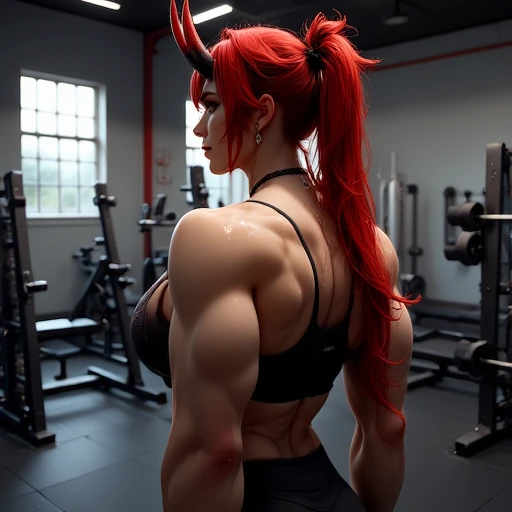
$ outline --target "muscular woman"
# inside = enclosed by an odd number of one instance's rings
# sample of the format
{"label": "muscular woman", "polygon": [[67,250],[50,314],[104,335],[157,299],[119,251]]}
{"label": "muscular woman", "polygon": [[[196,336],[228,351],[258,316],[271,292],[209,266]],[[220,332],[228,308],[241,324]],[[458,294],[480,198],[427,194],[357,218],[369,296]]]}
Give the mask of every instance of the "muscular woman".
{"label": "muscular woman", "polygon": [[[169,250],[169,269],[141,300],[132,323],[134,343],[143,362],[172,385],[172,427],[160,472],[164,512],[210,512],[393,511],[404,479],[404,405],[413,334],[406,306],[413,303],[397,291],[398,261],[392,243],[375,224],[374,205],[363,160],[365,104],[361,78],[364,70],[377,64],[361,57],[343,33],[347,22],[318,15],[302,38],[279,28],[257,27],[224,30],[218,43],[207,50],[197,36],[186,0],[181,24],[173,0],[170,18],[176,42],[195,70],[191,83],[191,98],[204,112],[194,132],[202,139],[212,174],[221,175],[241,167],[250,182],[250,200],[218,209],[197,209],[185,214],[176,227]],[[348,401],[357,422],[350,450],[350,485],[337,473],[312,426],[342,368]],[[319,169],[313,169],[302,142],[315,133],[317,140]],[[300,167],[299,150],[306,156],[307,168]]]}

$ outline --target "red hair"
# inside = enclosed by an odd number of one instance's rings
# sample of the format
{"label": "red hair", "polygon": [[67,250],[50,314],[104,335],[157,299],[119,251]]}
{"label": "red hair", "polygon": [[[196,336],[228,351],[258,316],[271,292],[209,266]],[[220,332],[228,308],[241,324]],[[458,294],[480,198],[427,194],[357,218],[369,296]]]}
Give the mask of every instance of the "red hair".
{"label": "red hair", "polygon": [[[345,17],[329,22],[323,14],[317,14],[302,40],[293,32],[272,27],[246,27],[242,29],[223,29],[220,41],[210,50],[215,60],[214,77],[220,97],[225,107],[226,133],[231,172],[240,152],[243,131],[249,127],[250,112],[261,108],[258,98],[267,93],[283,110],[284,131],[289,141],[306,155],[308,177],[320,194],[321,207],[337,221],[339,242],[358,281],[364,303],[364,343],[358,354],[358,370],[361,381],[372,398],[398,415],[405,426],[405,416],[389,402],[387,387],[397,385],[388,378],[387,366],[399,364],[388,360],[390,341],[391,299],[408,305],[418,302],[395,294],[377,241],[374,199],[368,182],[364,156],[370,154],[364,124],[367,111],[361,77],[365,70],[373,67],[379,62],[363,58],[343,33],[347,26]],[[316,131],[319,170],[314,173],[302,142]],[[197,108],[205,80],[198,72],[194,72],[191,83],[191,96]],[[310,47],[320,56],[322,69],[317,74],[308,64],[306,52]]]}

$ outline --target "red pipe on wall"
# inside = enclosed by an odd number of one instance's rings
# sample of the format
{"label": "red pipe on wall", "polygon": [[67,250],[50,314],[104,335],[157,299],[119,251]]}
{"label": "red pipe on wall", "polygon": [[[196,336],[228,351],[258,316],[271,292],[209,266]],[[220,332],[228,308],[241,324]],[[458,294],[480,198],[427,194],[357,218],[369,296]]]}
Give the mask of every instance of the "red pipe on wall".
{"label": "red pipe on wall", "polygon": [[512,46],[512,41],[505,42],[464,50],[418,59],[394,64],[379,66],[374,69],[373,72],[382,71],[404,67],[408,67],[421,64],[452,58],[458,57],[470,54],[484,52],[502,48]]}
{"label": "red pipe on wall", "polygon": [[[153,74],[153,57],[156,52],[156,45],[160,39],[171,35],[170,28],[164,28],[144,35],[144,115],[144,167],[143,190],[143,202],[151,205],[153,193]],[[143,258],[151,257],[152,250],[150,232],[144,233]]]}

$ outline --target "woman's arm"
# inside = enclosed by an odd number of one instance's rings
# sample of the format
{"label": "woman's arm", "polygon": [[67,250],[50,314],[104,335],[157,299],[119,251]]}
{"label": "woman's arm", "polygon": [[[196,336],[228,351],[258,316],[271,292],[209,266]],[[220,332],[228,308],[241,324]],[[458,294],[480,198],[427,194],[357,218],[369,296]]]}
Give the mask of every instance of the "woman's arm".
{"label": "woman's arm", "polygon": [[[357,358],[348,361],[344,368],[345,383],[348,400],[357,422],[350,452],[350,462],[351,484],[363,503],[368,512],[393,512],[403,484],[405,472],[405,453],[402,421],[397,415],[382,405],[378,404],[367,394],[359,376]],[[406,307],[402,304],[395,303],[391,313],[400,320],[391,322],[391,336],[388,360],[402,362],[389,368],[388,375],[398,386],[388,388],[388,397],[394,407],[403,413],[412,348],[413,333],[411,321]],[[394,293],[400,295],[396,285],[398,279],[398,257],[389,239],[381,233],[382,247],[389,273],[394,285]]]}

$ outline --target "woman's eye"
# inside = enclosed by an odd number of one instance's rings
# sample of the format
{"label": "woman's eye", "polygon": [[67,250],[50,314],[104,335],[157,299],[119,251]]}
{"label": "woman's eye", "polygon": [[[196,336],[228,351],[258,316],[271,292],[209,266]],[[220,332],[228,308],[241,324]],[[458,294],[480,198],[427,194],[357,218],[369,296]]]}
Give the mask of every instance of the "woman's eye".
{"label": "woman's eye", "polygon": [[204,106],[206,106],[206,110],[211,113],[214,112],[214,111],[217,106],[218,105],[211,103],[209,103]]}

